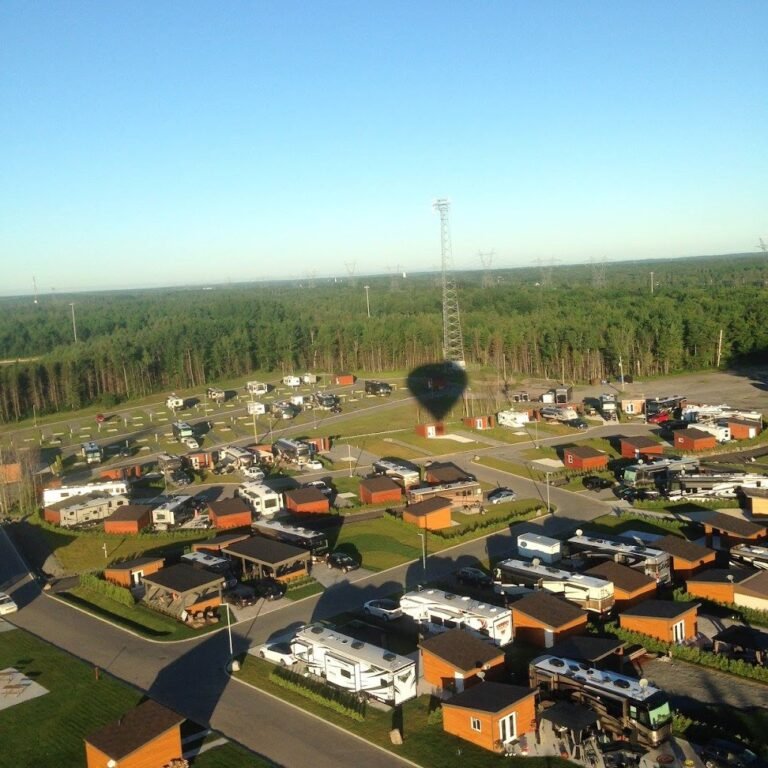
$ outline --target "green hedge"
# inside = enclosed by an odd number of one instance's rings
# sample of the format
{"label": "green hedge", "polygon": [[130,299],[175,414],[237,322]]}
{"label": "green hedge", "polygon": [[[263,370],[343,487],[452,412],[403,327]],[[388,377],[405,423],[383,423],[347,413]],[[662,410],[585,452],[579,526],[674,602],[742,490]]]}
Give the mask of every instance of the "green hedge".
{"label": "green hedge", "polygon": [[316,703],[333,710],[354,720],[361,721],[365,719],[366,709],[365,702],[358,699],[356,695],[331,687],[322,681],[306,677],[281,667],[275,667],[270,673],[270,680],[277,685],[284,688],[295,692]]}
{"label": "green hedge", "polygon": [[768,668],[754,666],[740,659],[731,659],[724,655],[702,650],[698,648],[673,644],[639,633],[628,631],[612,623],[605,626],[606,631],[615,635],[620,639],[630,644],[638,644],[653,652],[669,654],[672,658],[714,669],[741,677],[768,683]]}
{"label": "green hedge", "polygon": [[131,607],[135,606],[135,601],[131,593],[128,589],[106,581],[98,575],[91,573],[82,573],[79,577],[80,586],[105,596],[121,604]]}
{"label": "green hedge", "polygon": [[745,620],[748,624],[757,626],[768,627],[768,612],[731,603],[727,603],[704,598],[691,594],[680,588],[676,588],[673,593],[673,600],[680,602],[687,602],[696,601],[705,605],[708,604],[722,607],[737,614]]}
{"label": "green hedge", "polygon": [[545,508],[539,504],[521,509],[517,509],[513,512],[503,517],[482,517],[474,522],[459,528],[451,528],[443,530],[437,530],[429,531],[429,535],[448,540],[458,538],[470,533],[494,527],[503,526],[525,516],[538,512],[544,514]]}

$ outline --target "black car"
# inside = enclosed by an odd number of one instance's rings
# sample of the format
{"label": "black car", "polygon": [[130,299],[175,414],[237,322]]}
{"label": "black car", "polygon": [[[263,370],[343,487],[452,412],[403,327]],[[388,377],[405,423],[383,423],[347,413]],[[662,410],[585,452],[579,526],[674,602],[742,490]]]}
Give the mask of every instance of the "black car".
{"label": "black car", "polygon": [[579,418],[567,420],[566,424],[571,427],[580,430],[587,430],[589,427],[589,423],[583,419]]}
{"label": "black car", "polygon": [[702,760],[707,768],[766,768],[768,763],[742,744],[722,739],[713,739],[701,748],[700,753]]}
{"label": "black car", "polygon": [[260,579],[254,586],[255,592],[257,597],[270,601],[279,599],[283,597],[285,593],[285,585],[273,578],[268,578]]}
{"label": "black car", "polygon": [[332,552],[326,559],[327,567],[341,570],[345,573],[359,568],[360,564],[355,558],[348,554],[343,552]]}
{"label": "black car", "polygon": [[480,569],[475,567],[462,567],[455,574],[456,581],[464,585],[480,587],[490,587],[493,582],[491,576]]}
{"label": "black car", "polygon": [[610,479],[597,476],[591,475],[583,478],[582,483],[586,489],[595,491],[611,487],[613,483]]}

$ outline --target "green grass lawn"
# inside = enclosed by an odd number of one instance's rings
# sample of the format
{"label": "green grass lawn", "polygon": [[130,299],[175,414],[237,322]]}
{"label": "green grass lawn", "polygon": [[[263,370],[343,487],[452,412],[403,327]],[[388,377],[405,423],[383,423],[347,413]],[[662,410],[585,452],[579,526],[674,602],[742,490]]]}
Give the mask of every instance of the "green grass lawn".
{"label": "green grass lawn", "polygon": [[633,530],[664,535],[671,533],[678,533],[689,538],[696,538],[698,534],[694,526],[684,524],[680,525],[662,520],[654,521],[629,512],[620,516],[604,515],[594,519],[584,526],[589,531],[595,530],[610,535],[617,535],[627,530]]}
{"label": "green grass lawn", "polygon": [[[273,665],[249,655],[244,661],[238,677],[253,685],[318,716],[392,752],[428,768],[439,766],[443,768],[480,768],[497,764],[514,765],[516,761],[525,760],[526,768],[564,768],[568,763],[557,758],[503,758],[444,732],[440,721],[429,717],[433,704],[431,697],[423,696],[405,703],[398,714],[397,710],[383,711],[369,707],[364,721],[358,722],[332,710],[310,701],[298,693],[277,686],[268,678]],[[392,746],[388,733],[395,726],[401,727],[403,735],[403,745]]]}
{"label": "green grass lawn", "polygon": [[410,445],[402,445],[395,442],[404,431],[397,431],[392,433],[387,437],[373,437],[361,439],[356,439],[354,443],[357,447],[373,454],[379,457],[396,457],[407,460],[418,459],[431,455],[431,452],[426,451]]}

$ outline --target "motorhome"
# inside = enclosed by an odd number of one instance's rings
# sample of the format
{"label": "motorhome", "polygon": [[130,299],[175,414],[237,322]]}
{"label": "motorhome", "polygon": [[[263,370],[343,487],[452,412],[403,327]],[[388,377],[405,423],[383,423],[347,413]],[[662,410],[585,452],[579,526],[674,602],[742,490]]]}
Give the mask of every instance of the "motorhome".
{"label": "motorhome", "polygon": [[762,421],[762,413],[758,411],[747,411],[734,408],[725,404],[717,405],[693,404],[688,404],[682,410],[682,417],[685,421],[699,425],[716,422],[725,419],[743,419],[749,421],[755,421],[759,423]]}
{"label": "motorhome", "polygon": [[392,392],[392,386],[387,382],[375,380],[367,380],[364,385],[366,394],[378,396],[389,396]]}
{"label": "motorhome", "polygon": [[283,400],[275,403],[272,407],[272,412],[277,416],[286,420],[295,418],[302,409],[288,401]]}
{"label": "motorhome", "polygon": [[166,402],[166,407],[173,410],[182,409],[184,406],[184,399],[180,397],[173,393],[167,397]]}
{"label": "motorhome", "polygon": [[103,452],[100,446],[95,442],[92,441],[81,444],[81,455],[85,460],[87,464],[101,463],[103,456]]}
{"label": "motorhome", "polygon": [[578,418],[578,412],[573,408],[562,406],[546,406],[541,409],[540,413],[542,419],[566,422]]}
{"label": "motorhome", "polygon": [[164,473],[172,473],[182,469],[183,463],[181,456],[174,454],[162,453],[157,455],[157,464],[160,471]]}
{"label": "motorhome", "polygon": [[572,554],[579,554],[591,561],[610,560],[642,571],[647,575],[652,577],[659,583],[670,583],[672,578],[671,556],[663,551],[644,546],[643,544],[602,537],[585,535],[577,531],[577,535],[568,538],[568,548]]}
{"label": "motorhome", "polygon": [[527,559],[532,559],[537,558],[542,562],[546,564],[552,564],[558,561],[562,558],[562,544],[561,540],[534,533],[524,533],[517,536],[517,550],[520,557]]}
{"label": "motorhome", "polygon": [[252,395],[266,395],[269,391],[269,385],[265,383],[257,381],[250,381],[246,383],[245,388],[248,393]]}
{"label": "motorhome", "polygon": [[159,530],[166,530],[182,524],[194,516],[193,496],[184,495],[171,498],[153,509],[151,513],[153,526]]}
{"label": "motorhome", "polygon": [[194,436],[194,432],[191,426],[187,422],[181,421],[172,423],[172,429],[174,440],[181,441],[187,438]]}
{"label": "motorhome", "polygon": [[411,659],[391,652],[374,645],[360,641],[329,628],[316,624],[303,627],[298,630],[291,642],[292,653],[300,661],[304,663],[311,674],[344,690],[366,695],[385,703],[396,706],[417,696],[416,662]]}
{"label": "motorhome", "polygon": [[729,551],[729,556],[731,561],[731,565],[737,566],[748,565],[761,570],[768,570],[768,547],[748,544],[738,544],[731,547]]}
{"label": "motorhome", "polygon": [[339,401],[338,397],[331,393],[321,393],[319,392],[314,395],[314,403],[316,407],[322,410],[330,410],[337,406]]}
{"label": "motorhome", "polygon": [[317,383],[318,379],[317,375],[313,373],[307,372],[302,375],[302,383],[312,385]]}
{"label": "motorhome", "polygon": [[599,406],[601,413],[605,416],[612,414],[616,415],[617,409],[617,402],[615,394],[604,393],[599,396]]}
{"label": "motorhome", "polygon": [[373,462],[372,466],[374,473],[388,476],[405,489],[420,484],[421,478],[419,469],[396,462],[382,459]]}
{"label": "motorhome", "polygon": [[239,468],[243,468],[250,467],[254,462],[254,454],[246,449],[235,446],[229,445],[221,448],[219,452],[219,459],[233,464]]}
{"label": "motorhome", "polygon": [[283,385],[290,387],[297,388],[301,386],[302,382],[300,377],[295,375],[289,375],[282,378]]}
{"label": "motorhome", "polygon": [[482,506],[483,498],[483,489],[476,480],[465,480],[434,485],[411,487],[407,489],[407,497],[408,503],[416,503],[439,496],[451,501],[452,507],[458,509],[464,508],[477,510]]}
{"label": "motorhome", "polygon": [[504,410],[497,413],[497,422],[500,426],[504,426],[514,428],[522,428],[529,423],[529,415],[527,411]]}
{"label": "motorhome", "polygon": [[286,438],[280,438],[273,443],[272,449],[274,457],[295,463],[299,463],[304,460],[310,460],[314,452],[314,445],[303,441]]}
{"label": "motorhome", "polygon": [[640,679],[593,667],[580,661],[555,656],[543,655],[534,659],[529,666],[529,681],[531,687],[540,691],[543,698],[567,698],[575,704],[587,707],[598,715],[602,729],[617,738],[628,739],[652,748],[667,740],[671,734],[672,722],[672,712],[669,700],[665,692],[649,684],[648,680]]}
{"label": "motorhome", "polygon": [[431,632],[436,633],[455,628],[462,628],[484,639],[489,639],[499,647],[512,642],[512,614],[509,609],[483,603],[468,597],[430,588],[417,590],[406,593],[400,599],[400,607],[403,613],[409,616],[421,626]]}
{"label": "motorhome", "polygon": [[700,464],[699,459],[692,457],[684,458],[661,458],[630,465],[624,468],[622,476],[623,483],[632,487],[653,486],[666,486],[670,480],[684,473],[692,473],[698,471]]}
{"label": "motorhome", "polygon": [[305,395],[290,395],[289,401],[293,406],[301,407],[305,405]]}
{"label": "motorhome", "polygon": [[324,558],[328,551],[328,542],[327,537],[324,533],[307,528],[291,525],[278,520],[257,520],[251,523],[251,530],[259,535],[309,550],[312,556],[313,561],[318,561]]}
{"label": "motorhome", "polygon": [[644,409],[646,420],[650,423],[662,423],[673,418],[677,418],[686,404],[686,397],[679,395],[668,396],[653,398],[646,398],[644,404]]}
{"label": "motorhome", "polygon": [[240,497],[248,503],[254,513],[268,518],[273,516],[283,508],[283,495],[260,482],[252,482],[243,484],[236,489],[235,494]]}
{"label": "motorhome", "polygon": [[614,585],[609,581],[540,564],[535,560],[529,562],[517,559],[507,559],[498,563],[494,571],[494,592],[506,596],[522,594],[534,590],[542,589],[557,595],[587,611],[602,615],[611,611],[614,606]]}
{"label": "motorhome", "polygon": [[65,485],[55,488],[47,488],[43,490],[43,506],[48,506],[69,498],[76,496],[80,496],[92,493],[103,493],[112,496],[128,496],[130,487],[128,481],[118,481],[98,482],[80,485]]}
{"label": "motorhome", "polygon": [[224,389],[216,387],[209,387],[206,391],[206,395],[207,399],[212,400],[216,402],[223,402],[226,398],[226,393]]}
{"label": "motorhome", "polygon": [[247,414],[251,416],[255,415],[257,416],[266,414],[267,410],[266,404],[258,401],[251,401],[246,403]]}

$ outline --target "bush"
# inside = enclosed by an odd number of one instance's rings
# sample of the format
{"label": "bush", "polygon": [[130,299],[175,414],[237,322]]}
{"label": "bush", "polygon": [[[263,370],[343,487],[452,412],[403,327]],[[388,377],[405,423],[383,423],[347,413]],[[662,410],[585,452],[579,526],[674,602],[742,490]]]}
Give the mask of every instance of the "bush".
{"label": "bush", "polygon": [[331,687],[325,682],[305,677],[289,670],[279,667],[275,667],[270,674],[270,680],[279,686],[297,693],[314,702],[331,709],[354,720],[360,721],[364,720],[366,711],[365,702],[358,699],[356,695]]}
{"label": "bush", "polygon": [[93,573],[82,573],[79,577],[80,586],[84,588],[103,595],[123,605],[130,607],[135,606],[135,601],[131,592],[127,589],[106,581],[98,575]]}
{"label": "bush", "polygon": [[508,515],[502,517],[482,518],[474,522],[462,527],[430,531],[428,535],[433,535],[446,540],[458,538],[470,533],[494,527],[503,527],[511,522],[535,513],[544,511],[544,507],[537,505],[529,507],[515,510]]}

